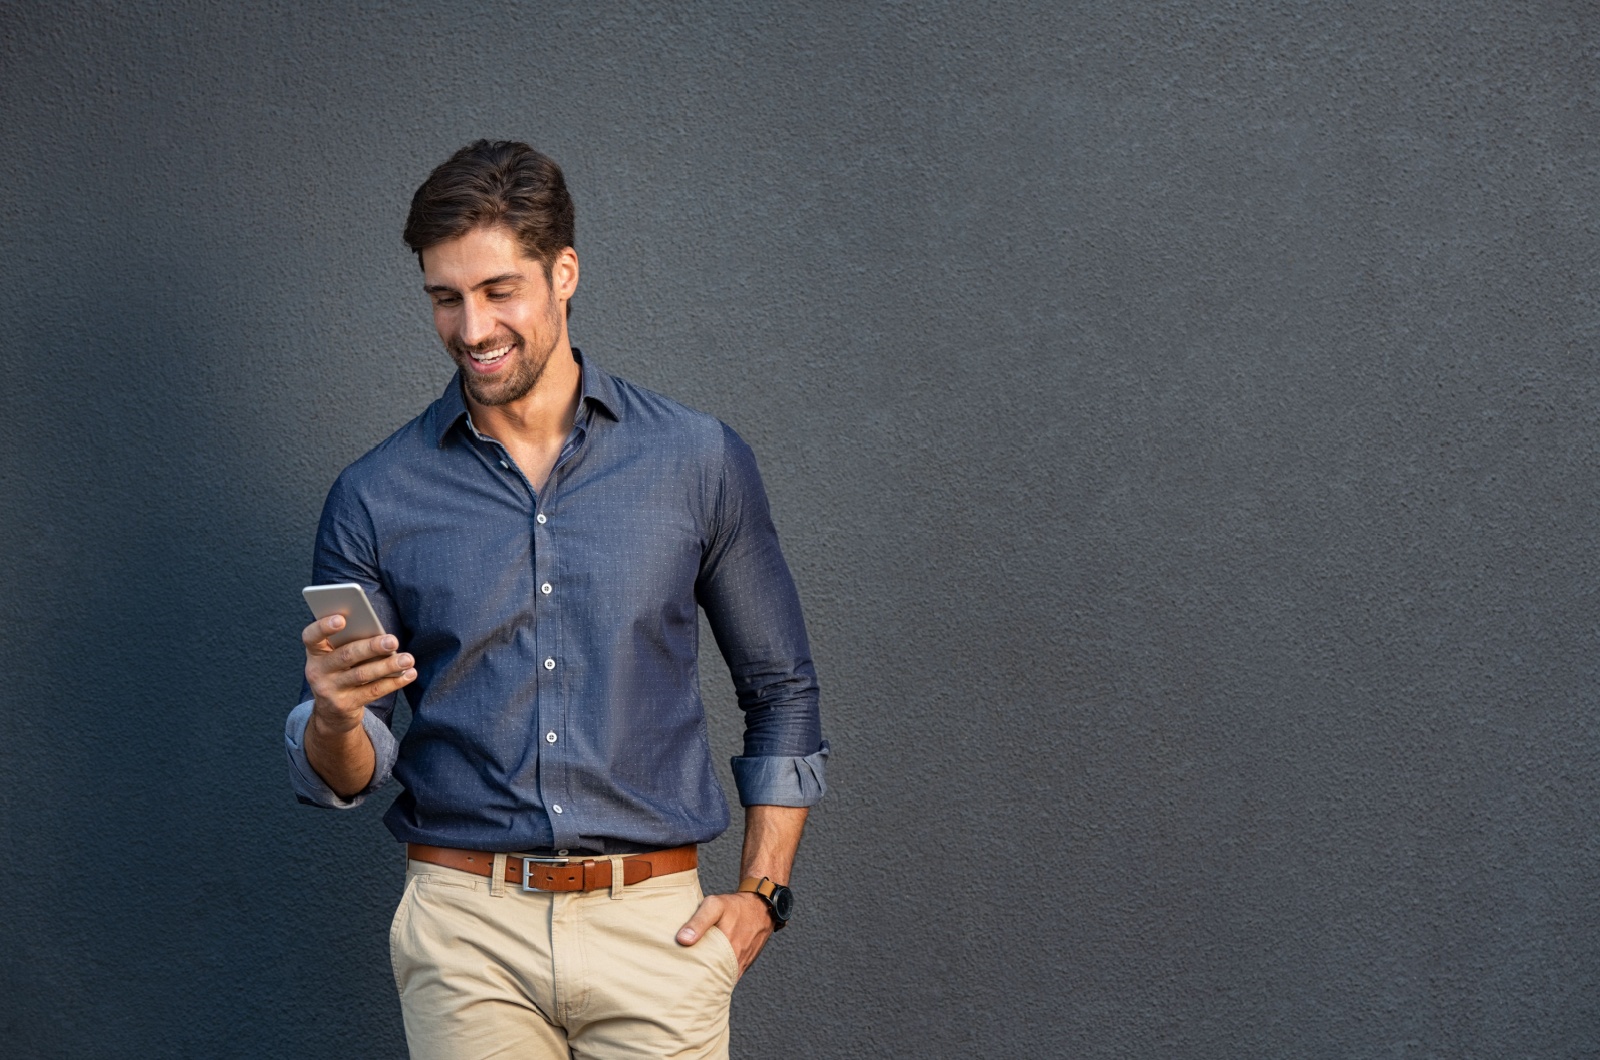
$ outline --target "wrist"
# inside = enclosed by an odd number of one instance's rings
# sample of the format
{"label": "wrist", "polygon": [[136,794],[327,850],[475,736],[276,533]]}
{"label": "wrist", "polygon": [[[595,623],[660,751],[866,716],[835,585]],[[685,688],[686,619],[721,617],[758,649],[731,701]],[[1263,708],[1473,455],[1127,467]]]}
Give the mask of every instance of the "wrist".
{"label": "wrist", "polygon": [[356,733],[364,735],[363,718],[365,707],[353,712],[345,712],[325,700],[315,699],[307,725],[308,734],[320,740],[332,743],[348,742]]}
{"label": "wrist", "polygon": [[780,930],[786,925],[792,915],[794,898],[791,890],[786,886],[766,877],[746,876],[739,885],[738,894],[749,894],[759,900],[766,906],[775,931]]}

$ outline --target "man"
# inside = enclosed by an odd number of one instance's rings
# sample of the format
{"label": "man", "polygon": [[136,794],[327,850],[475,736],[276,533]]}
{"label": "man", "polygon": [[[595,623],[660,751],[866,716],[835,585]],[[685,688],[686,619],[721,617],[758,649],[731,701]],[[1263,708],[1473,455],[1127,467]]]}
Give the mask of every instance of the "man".
{"label": "man", "polygon": [[[437,402],[339,475],[326,501],[315,548],[314,583],[360,583],[387,633],[332,649],[338,615],[305,627],[305,690],[285,729],[293,782],[300,801],[327,807],[354,807],[392,773],[403,788],[384,821],[409,852],[407,884],[391,929],[391,955],[412,1057],[725,1057],[732,986],[789,914],[787,883],[807,811],[826,790],[816,683],[798,603],[750,449],[724,424],[608,374],[570,345],[566,321],[579,277],[571,202],[559,167],[522,143],[476,141],[439,166],[415,194],[404,236],[419,260],[438,335],[459,370]],[[703,608],[732,673],[746,724],[743,755],[732,760],[746,824],[739,889],[702,897],[695,848],[725,830],[729,813],[710,760],[697,675],[698,607]],[[399,745],[390,731],[398,694],[407,697],[413,720]]]}

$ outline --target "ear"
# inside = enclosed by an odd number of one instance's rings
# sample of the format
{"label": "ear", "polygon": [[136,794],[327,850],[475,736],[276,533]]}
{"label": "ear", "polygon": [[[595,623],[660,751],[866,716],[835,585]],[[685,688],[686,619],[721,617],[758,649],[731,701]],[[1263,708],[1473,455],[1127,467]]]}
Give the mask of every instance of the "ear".
{"label": "ear", "polygon": [[551,265],[550,273],[552,292],[559,301],[565,302],[572,297],[578,284],[580,273],[578,257],[574,248],[566,247],[557,254]]}

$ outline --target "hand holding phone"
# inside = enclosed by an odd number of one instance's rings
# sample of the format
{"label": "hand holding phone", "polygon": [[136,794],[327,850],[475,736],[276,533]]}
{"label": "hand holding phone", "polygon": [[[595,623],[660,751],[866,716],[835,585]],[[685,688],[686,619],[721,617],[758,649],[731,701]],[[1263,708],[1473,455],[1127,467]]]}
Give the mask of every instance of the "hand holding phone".
{"label": "hand holding phone", "polygon": [[398,639],[385,633],[362,587],[355,583],[305,587],[302,593],[317,620],[301,632],[307,657],[305,675],[313,694],[314,716],[326,725],[349,731],[361,723],[362,708],[408,685],[417,676],[412,655],[397,653]]}

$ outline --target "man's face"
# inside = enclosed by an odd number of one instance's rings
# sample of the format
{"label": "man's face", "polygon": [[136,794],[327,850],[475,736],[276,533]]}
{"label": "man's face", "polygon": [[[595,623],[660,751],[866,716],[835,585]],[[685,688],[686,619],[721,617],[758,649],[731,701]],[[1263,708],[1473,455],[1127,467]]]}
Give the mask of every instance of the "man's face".
{"label": "man's face", "polygon": [[421,254],[425,288],[432,301],[435,327],[447,351],[460,368],[468,396],[481,405],[496,406],[514,402],[533,390],[552,354],[566,339],[564,306],[577,282],[577,259],[570,247],[557,256],[548,278],[543,264],[525,255],[511,230],[503,226],[479,227],[458,238],[426,248]]}

